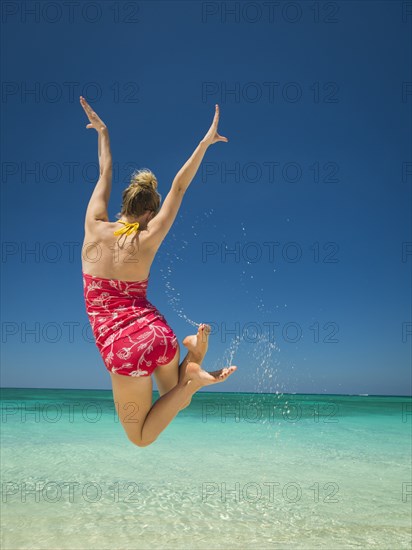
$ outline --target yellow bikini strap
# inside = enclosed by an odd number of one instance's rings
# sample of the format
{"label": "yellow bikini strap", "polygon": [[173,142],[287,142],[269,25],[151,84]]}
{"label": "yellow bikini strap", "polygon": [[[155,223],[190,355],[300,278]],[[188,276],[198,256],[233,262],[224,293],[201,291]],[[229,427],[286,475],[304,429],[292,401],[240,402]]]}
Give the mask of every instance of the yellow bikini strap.
{"label": "yellow bikini strap", "polygon": [[119,220],[118,221],[118,222],[123,224],[125,226],[124,227],[114,232],[114,235],[120,235],[124,234],[129,235],[136,231],[137,233],[139,226],[139,222],[129,223]]}

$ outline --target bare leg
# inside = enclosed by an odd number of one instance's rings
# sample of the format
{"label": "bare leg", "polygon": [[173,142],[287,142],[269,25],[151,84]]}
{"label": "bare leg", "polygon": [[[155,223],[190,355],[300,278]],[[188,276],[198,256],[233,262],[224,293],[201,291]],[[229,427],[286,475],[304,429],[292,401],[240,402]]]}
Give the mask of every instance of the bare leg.
{"label": "bare leg", "polygon": [[176,416],[181,409],[184,403],[194,395],[201,387],[225,381],[236,369],[236,366],[232,366],[209,373],[205,371],[197,364],[193,362],[189,362],[187,366],[185,377],[171,390],[154,403],[144,422],[142,432],[142,439],[148,441],[153,442],[158,436]]}
{"label": "bare leg", "polygon": [[199,364],[188,362],[186,370],[186,375],[177,385],[151,405],[152,395],[152,382],[151,377],[132,378],[111,373],[114,399],[120,420],[130,441],[142,448],[154,442],[159,435],[175,417],[181,409],[186,401],[191,399],[192,395],[202,387],[209,384],[223,382],[237,369],[233,366],[211,373],[202,370]]}
{"label": "bare leg", "polygon": [[[172,362],[167,365],[159,365],[154,372],[154,377],[156,381],[160,396],[162,396],[167,393],[176,386],[178,382],[184,378],[187,366],[189,362],[194,362],[201,365],[208,349],[208,343],[209,335],[211,330],[209,325],[201,324],[198,329],[197,334],[185,337],[182,344],[187,348],[188,352],[180,364],[176,363],[179,359],[175,357]],[[191,395],[183,405],[182,409],[186,407],[190,404],[192,396]]]}
{"label": "bare leg", "polygon": [[198,329],[197,335],[191,335],[184,338],[183,345],[189,350],[179,367],[179,381],[184,378],[186,371],[187,364],[191,361],[201,365],[207,352],[209,335],[211,330],[210,326],[202,323]]}
{"label": "bare leg", "polygon": [[[207,353],[209,336],[211,330],[210,326],[202,323],[199,327],[197,335],[191,335],[186,337],[183,341],[183,345],[185,345],[189,351],[179,367],[179,381],[183,379],[186,373],[187,366],[190,361],[201,365],[206,354]],[[192,397],[191,395],[188,400],[184,404],[182,408],[185,408],[190,405]]]}

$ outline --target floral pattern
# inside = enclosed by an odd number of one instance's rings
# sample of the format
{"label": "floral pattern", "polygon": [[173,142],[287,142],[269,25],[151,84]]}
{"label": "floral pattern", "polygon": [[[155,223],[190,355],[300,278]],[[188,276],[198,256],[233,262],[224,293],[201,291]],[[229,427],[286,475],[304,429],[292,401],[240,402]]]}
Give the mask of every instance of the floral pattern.
{"label": "floral pattern", "polygon": [[178,349],[178,344],[176,336],[164,317],[147,299],[147,292],[148,280],[133,282],[102,278],[87,274],[83,272],[83,284],[86,309],[93,332],[97,346],[107,369],[114,373],[130,376],[150,376],[157,366],[169,363],[175,355]]}

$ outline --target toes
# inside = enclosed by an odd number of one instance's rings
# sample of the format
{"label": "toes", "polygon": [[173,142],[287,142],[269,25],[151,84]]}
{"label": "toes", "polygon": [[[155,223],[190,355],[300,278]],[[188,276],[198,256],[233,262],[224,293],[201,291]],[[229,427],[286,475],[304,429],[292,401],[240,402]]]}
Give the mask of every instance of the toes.
{"label": "toes", "polygon": [[232,367],[222,369],[222,371],[219,377],[222,378],[226,377],[231,374],[235,371],[237,367],[235,366],[230,366]]}
{"label": "toes", "polygon": [[205,324],[206,323],[202,323],[199,327],[198,332],[198,337],[203,344],[207,343],[211,330],[210,326]]}

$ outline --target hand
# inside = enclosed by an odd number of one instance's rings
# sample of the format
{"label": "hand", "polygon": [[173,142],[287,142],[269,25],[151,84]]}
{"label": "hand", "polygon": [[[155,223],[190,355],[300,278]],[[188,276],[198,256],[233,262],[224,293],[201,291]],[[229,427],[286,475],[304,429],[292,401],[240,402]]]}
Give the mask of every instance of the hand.
{"label": "hand", "polygon": [[215,113],[214,118],[212,124],[210,128],[205,136],[202,141],[207,145],[211,145],[219,141],[229,142],[227,138],[219,135],[217,129],[218,131],[218,125],[220,113],[219,112],[219,107],[217,103],[215,106]]}
{"label": "hand", "polygon": [[80,102],[90,122],[86,127],[88,129],[94,128],[97,132],[101,132],[107,130],[107,128],[103,121],[99,117],[93,110],[84,98],[80,95]]}

